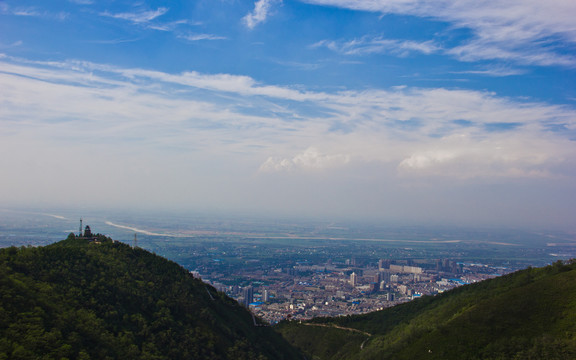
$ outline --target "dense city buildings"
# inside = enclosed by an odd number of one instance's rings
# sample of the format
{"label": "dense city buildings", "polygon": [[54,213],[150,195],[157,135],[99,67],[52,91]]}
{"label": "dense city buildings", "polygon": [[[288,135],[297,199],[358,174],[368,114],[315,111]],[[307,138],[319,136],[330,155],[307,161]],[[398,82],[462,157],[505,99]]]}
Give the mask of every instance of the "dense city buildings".
{"label": "dense city buildings", "polygon": [[476,264],[458,263],[447,259],[412,262],[414,261],[394,261],[381,259],[373,263],[362,263],[346,259],[342,264],[331,260],[321,264],[302,264],[279,268],[273,264],[263,265],[260,270],[244,274],[248,280],[246,286],[224,285],[232,280],[231,274],[218,273],[214,272],[204,277],[204,281],[209,282],[219,290],[235,298],[265,320],[273,324],[286,318],[299,319],[307,319],[319,316],[335,316],[364,313],[381,309],[425,295],[434,295],[460,285],[474,282],[501,275],[506,269]]}

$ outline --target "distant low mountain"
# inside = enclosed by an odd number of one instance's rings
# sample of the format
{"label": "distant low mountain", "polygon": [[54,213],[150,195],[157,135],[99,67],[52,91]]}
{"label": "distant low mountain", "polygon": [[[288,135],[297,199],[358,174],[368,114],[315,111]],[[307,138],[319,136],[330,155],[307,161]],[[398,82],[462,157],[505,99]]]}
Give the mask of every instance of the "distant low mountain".
{"label": "distant low mountain", "polygon": [[404,304],[365,315],[317,319],[307,322],[283,322],[278,327],[279,331],[293,344],[305,352],[309,359],[476,359],[553,360],[576,359],[576,263],[558,263],[542,268],[529,268],[506,276],[461,287],[434,297],[426,297]]}
{"label": "distant low mountain", "polygon": [[270,327],[264,326],[235,301],[195,278],[179,265],[142,249],[131,247],[97,234],[88,239],[75,237],[72,233],[68,239],[45,247],[7,248],[0,250],[0,359],[253,359],[301,359],[301,355]]}

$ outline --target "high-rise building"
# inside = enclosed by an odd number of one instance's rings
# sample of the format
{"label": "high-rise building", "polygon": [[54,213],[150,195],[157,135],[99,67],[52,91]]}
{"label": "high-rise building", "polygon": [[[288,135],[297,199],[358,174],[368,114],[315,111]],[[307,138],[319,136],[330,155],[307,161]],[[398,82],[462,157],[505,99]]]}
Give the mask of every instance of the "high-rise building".
{"label": "high-rise building", "polygon": [[249,307],[249,304],[253,302],[253,290],[252,286],[248,286],[243,288],[244,304],[247,307]]}
{"label": "high-rise building", "polygon": [[269,303],[269,293],[267,289],[266,288],[263,292],[263,302],[267,303],[268,301]]}
{"label": "high-rise building", "polygon": [[357,284],[357,276],[355,272],[352,272],[351,276],[350,274],[350,283],[352,286],[356,286]]}

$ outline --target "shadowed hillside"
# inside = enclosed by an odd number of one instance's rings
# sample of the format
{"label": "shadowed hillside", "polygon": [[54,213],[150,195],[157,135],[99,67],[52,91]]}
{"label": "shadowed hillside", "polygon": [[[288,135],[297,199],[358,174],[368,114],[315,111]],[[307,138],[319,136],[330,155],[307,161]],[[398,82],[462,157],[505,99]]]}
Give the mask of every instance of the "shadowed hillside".
{"label": "shadowed hillside", "polygon": [[8,248],[0,250],[0,359],[293,359],[302,357],[270,327],[256,326],[250,313],[233,300],[193,277],[179,265],[141,249],[135,249],[99,235],[90,240],[78,238],[71,234],[67,240],[42,248]]}
{"label": "shadowed hillside", "polygon": [[284,322],[277,327],[291,343],[300,348],[312,359],[576,359],[576,263],[566,264],[558,262],[545,268],[531,268],[498,278],[458,288],[434,297],[426,297],[391,308],[369,314],[336,318],[320,318],[306,323]]}

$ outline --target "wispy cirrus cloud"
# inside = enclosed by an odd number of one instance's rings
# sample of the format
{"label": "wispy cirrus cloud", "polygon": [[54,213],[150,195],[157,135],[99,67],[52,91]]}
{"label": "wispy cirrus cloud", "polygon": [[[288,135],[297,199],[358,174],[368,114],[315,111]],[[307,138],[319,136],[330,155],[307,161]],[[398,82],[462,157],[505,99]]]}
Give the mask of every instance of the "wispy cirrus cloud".
{"label": "wispy cirrus cloud", "polygon": [[21,16],[25,16],[38,17],[43,16],[44,13],[38,11],[37,9],[33,8],[20,8],[16,9],[13,9],[11,12],[12,15]]}
{"label": "wispy cirrus cloud", "polygon": [[527,71],[524,69],[516,68],[512,68],[508,66],[489,66],[483,69],[471,70],[454,72],[452,73],[459,74],[469,74],[485,76],[496,77],[502,77],[520,75],[525,74]]}
{"label": "wispy cirrus cloud", "polygon": [[99,14],[102,16],[108,17],[125,20],[138,24],[146,23],[151,21],[165,14],[170,9],[163,7],[161,7],[155,10],[144,10],[133,12],[125,12],[119,13],[103,12]]}
{"label": "wispy cirrus cloud", "polygon": [[[12,48],[19,47],[23,45],[23,42],[19,40],[9,44],[4,44],[0,43],[0,49],[7,49]],[[2,56],[0,53],[0,57]]]}
{"label": "wispy cirrus cloud", "polygon": [[323,40],[310,46],[313,48],[325,47],[331,50],[347,55],[364,55],[378,53],[389,53],[400,56],[406,56],[411,53],[418,52],[416,53],[431,54],[439,51],[440,47],[435,44],[431,41],[418,42],[409,40],[387,39],[380,37],[369,37],[365,37],[348,41],[341,41]]}
{"label": "wispy cirrus cloud", "polygon": [[159,18],[166,14],[170,9],[165,7],[161,7],[155,10],[142,10],[138,11],[117,13],[107,12],[100,13],[100,16],[123,20],[148,29],[164,32],[172,32],[175,36],[192,41],[203,40],[222,40],[223,38],[216,35],[206,34],[185,34],[183,28],[200,25],[203,23],[184,19],[166,22],[158,21]]}
{"label": "wispy cirrus cloud", "polygon": [[193,34],[179,35],[178,37],[189,41],[193,41],[212,40],[225,40],[228,38],[227,37],[215,35],[214,34],[196,33],[197,34]]}
{"label": "wispy cirrus cloud", "polygon": [[26,16],[36,16],[34,17],[42,16],[46,13],[39,10],[35,7],[13,7],[5,3],[0,3],[0,13],[5,15]]}
{"label": "wispy cirrus cloud", "polygon": [[172,31],[176,30],[179,26],[188,25],[196,26],[202,24],[198,22],[193,22],[188,20],[182,19],[183,20],[179,20],[165,23],[154,23],[148,24],[148,28],[161,31]]}
{"label": "wispy cirrus cloud", "polygon": [[70,16],[69,13],[61,11],[62,12],[51,12],[43,10],[37,7],[12,7],[7,4],[2,3],[0,6],[0,14],[10,15],[17,16],[34,17],[38,17],[57,20],[61,21],[66,19]]}
{"label": "wispy cirrus cloud", "polygon": [[387,14],[401,14],[449,22],[454,28],[464,28],[472,30],[472,36],[465,40],[461,44],[446,50],[446,54],[453,56],[463,61],[496,60],[507,60],[529,65],[548,66],[576,66],[576,57],[566,54],[566,50],[573,50],[576,43],[576,27],[572,18],[576,12],[576,2],[561,0],[553,0],[544,2],[537,0],[514,0],[502,2],[464,0],[456,2],[445,0],[431,2],[423,0],[381,0],[365,1],[343,0],[301,0],[306,3]]}
{"label": "wispy cirrus cloud", "polygon": [[254,5],[254,10],[242,18],[243,23],[250,29],[254,28],[259,24],[265,22],[270,14],[273,5],[277,3],[281,3],[282,0],[257,0]]}
{"label": "wispy cirrus cloud", "polygon": [[472,62],[484,60],[496,60],[511,61],[523,65],[555,66],[576,67],[576,56],[574,56],[557,52],[554,46],[543,46],[540,44],[531,44],[523,42],[518,44],[503,42],[486,41],[479,39],[474,39],[463,45],[446,50],[445,54],[452,55],[462,61]]}

